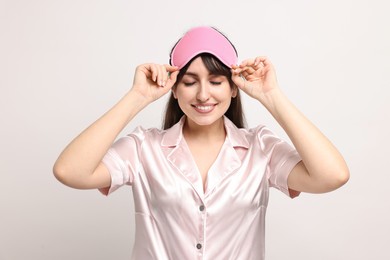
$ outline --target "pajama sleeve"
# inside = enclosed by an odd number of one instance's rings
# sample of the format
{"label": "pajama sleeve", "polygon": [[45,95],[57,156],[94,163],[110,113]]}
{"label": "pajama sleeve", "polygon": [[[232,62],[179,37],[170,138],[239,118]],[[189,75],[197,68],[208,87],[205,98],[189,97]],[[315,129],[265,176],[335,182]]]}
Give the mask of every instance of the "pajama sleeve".
{"label": "pajama sleeve", "polygon": [[289,189],[287,181],[288,177],[292,170],[301,160],[301,158],[295,148],[287,142],[281,139],[272,132],[272,131],[265,127],[259,127],[258,129],[257,136],[264,152],[268,158],[267,177],[270,186],[275,188],[281,191],[292,198],[298,196],[299,192]]}
{"label": "pajama sleeve", "polygon": [[111,178],[111,183],[110,187],[99,189],[99,191],[105,195],[108,195],[124,185],[132,185],[134,180],[134,176],[139,172],[140,164],[140,152],[142,145],[142,141],[144,137],[144,130],[140,126],[132,133],[128,135],[117,140],[108,151],[104,157],[103,156],[102,162],[107,168],[110,174]]}

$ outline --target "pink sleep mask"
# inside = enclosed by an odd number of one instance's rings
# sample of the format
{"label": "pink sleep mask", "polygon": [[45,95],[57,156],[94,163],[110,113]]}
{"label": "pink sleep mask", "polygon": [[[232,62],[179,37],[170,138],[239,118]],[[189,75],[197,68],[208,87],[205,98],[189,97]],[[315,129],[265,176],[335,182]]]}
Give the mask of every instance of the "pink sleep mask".
{"label": "pink sleep mask", "polygon": [[211,54],[220,60],[224,64],[231,69],[231,66],[237,64],[237,55],[236,51],[233,46],[227,38],[222,34],[212,27],[203,26],[190,29],[177,43],[173,49],[171,53],[170,60],[171,65],[179,67],[179,69],[183,68],[190,60],[199,54],[203,53],[207,53]]}

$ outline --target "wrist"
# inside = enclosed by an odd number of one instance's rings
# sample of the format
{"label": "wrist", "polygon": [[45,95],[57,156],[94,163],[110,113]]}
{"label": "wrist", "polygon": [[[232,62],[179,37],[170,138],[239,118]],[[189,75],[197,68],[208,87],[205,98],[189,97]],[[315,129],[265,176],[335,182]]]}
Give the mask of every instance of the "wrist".
{"label": "wrist", "polygon": [[265,108],[269,111],[274,118],[284,129],[286,125],[293,123],[296,119],[298,114],[300,114],[296,107],[290,101],[280,89],[275,89],[265,93],[262,97],[261,102]]}
{"label": "wrist", "polygon": [[277,107],[280,101],[282,101],[285,97],[282,91],[278,88],[275,88],[261,94],[257,99],[272,115],[277,109]]}
{"label": "wrist", "polygon": [[127,92],[124,98],[129,101],[129,103],[136,105],[139,107],[143,108],[153,102],[154,101],[147,97],[145,95],[138,91],[133,87],[132,89]]}

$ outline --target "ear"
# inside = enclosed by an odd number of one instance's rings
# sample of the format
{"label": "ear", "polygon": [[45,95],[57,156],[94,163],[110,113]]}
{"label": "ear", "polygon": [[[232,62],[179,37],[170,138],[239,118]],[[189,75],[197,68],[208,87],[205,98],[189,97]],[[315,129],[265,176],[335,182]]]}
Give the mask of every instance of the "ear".
{"label": "ear", "polygon": [[172,96],[173,94],[174,99],[177,99],[176,92],[176,87],[174,86],[171,90],[172,92]]}
{"label": "ear", "polygon": [[234,84],[232,91],[232,98],[235,98],[237,95],[238,91],[238,87]]}

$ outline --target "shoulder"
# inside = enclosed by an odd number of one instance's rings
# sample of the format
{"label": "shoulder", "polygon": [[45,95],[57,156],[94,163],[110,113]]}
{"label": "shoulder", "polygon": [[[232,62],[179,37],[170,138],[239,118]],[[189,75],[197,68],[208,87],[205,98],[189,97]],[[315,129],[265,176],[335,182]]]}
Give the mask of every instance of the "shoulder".
{"label": "shoulder", "polygon": [[241,132],[241,136],[243,136],[247,141],[250,145],[250,146],[254,148],[256,147],[260,150],[266,153],[268,153],[272,151],[276,145],[284,142],[278,135],[274,133],[271,129],[264,125],[258,125],[254,127],[246,129],[239,129],[237,130]]}
{"label": "shoulder", "polygon": [[180,140],[182,136],[182,132],[183,120],[179,120],[181,121],[177,123],[169,129],[162,129],[154,127],[149,128],[145,128],[141,126],[136,127],[133,131],[124,138],[136,140],[135,141],[140,144],[145,143],[149,143],[153,145],[159,144],[163,146],[168,145],[168,146],[172,145],[176,145]]}
{"label": "shoulder", "polygon": [[137,126],[133,131],[126,136],[124,137],[127,138],[132,138],[136,140],[141,142],[156,139],[161,139],[161,138],[164,134],[167,131],[157,128],[154,127],[150,128],[145,128],[141,126]]}
{"label": "shoulder", "polygon": [[262,125],[258,125],[254,127],[250,128],[239,128],[235,125],[228,119],[226,117],[225,122],[225,126],[227,133],[227,137],[232,141],[233,145],[234,146],[238,146],[247,147],[252,146],[259,142],[262,138],[264,136],[268,134],[268,135],[272,133],[266,126]]}
{"label": "shoulder", "polygon": [[274,135],[274,134],[269,128],[264,125],[257,125],[257,126],[250,128],[245,128],[237,129],[249,140],[247,141],[252,141],[262,139],[264,136],[269,135]]}
{"label": "shoulder", "polygon": [[255,138],[259,139],[268,138],[270,137],[280,139],[278,135],[275,132],[265,125],[258,125],[255,127],[251,128],[247,130],[249,135],[254,137]]}

